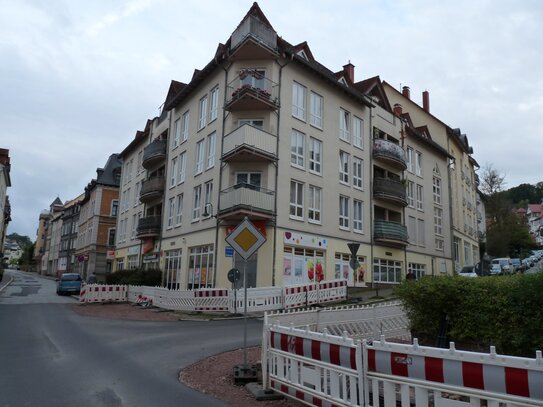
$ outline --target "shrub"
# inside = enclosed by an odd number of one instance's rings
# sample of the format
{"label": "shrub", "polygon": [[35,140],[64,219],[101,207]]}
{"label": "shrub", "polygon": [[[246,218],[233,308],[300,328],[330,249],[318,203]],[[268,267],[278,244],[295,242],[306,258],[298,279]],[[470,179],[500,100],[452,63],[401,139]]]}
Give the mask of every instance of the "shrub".
{"label": "shrub", "polygon": [[405,282],[396,288],[395,292],[404,303],[414,336],[418,336],[421,343],[434,346],[440,330],[440,324],[445,316],[448,321],[447,337],[456,343],[458,348],[468,348],[472,350],[488,350],[488,345],[494,345],[499,353],[521,356],[534,357],[536,349],[543,349],[543,295],[543,273],[535,274],[478,278],[442,277],[438,278],[426,277],[414,282]]}
{"label": "shrub", "polygon": [[162,274],[161,270],[155,269],[150,270],[136,269],[132,269],[128,270],[122,270],[106,275],[106,284],[118,284],[135,285],[152,286],[152,287],[161,285],[162,279]]}

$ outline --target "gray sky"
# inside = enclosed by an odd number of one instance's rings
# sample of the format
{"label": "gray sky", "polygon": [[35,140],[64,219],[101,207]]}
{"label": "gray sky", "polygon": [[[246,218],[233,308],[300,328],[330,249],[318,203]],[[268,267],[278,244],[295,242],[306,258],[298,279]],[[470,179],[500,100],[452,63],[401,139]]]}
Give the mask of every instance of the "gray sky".
{"label": "gray sky", "polygon": [[[211,60],[219,42],[225,42],[252,5],[251,1],[219,0],[0,0],[0,147],[9,149],[12,162],[12,186],[8,191],[12,206],[12,219],[8,231],[30,236],[35,241],[39,213],[58,196],[63,202],[79,195],[111,153],[120,152],[157,112],[164,100],[171,79],[189,83],[195,68],[200,69]],[[460,127],[474,149],[474,157],[483,168],[488,163],[506,176],[507,187],[542,181],[543,89],[543,0],[457,0],[449,2],[429,0],[347,0],[339,2],[315,0],[263,0],[258,3],[278,34],[294,45],[307,40],[316,59],[335,72],[350,60],[355,66],[355,81],[378,75],[395,87],[410,85],[412,99],[421,105],[421,91],[429,90],[431,112],[452,127]]]}

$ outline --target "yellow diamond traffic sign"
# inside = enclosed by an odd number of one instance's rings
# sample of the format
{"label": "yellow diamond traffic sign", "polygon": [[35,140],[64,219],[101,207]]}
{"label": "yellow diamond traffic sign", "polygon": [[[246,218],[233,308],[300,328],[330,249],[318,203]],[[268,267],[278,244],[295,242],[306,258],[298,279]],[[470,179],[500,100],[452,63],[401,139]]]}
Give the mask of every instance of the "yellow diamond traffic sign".
{"label": "yellow diamond traffic sign", "polygon": [[242,258],[247,259],[265,243],[266,239],[250,221],[246,216],[243,222],[238,225],[226,238],[226,241]]}

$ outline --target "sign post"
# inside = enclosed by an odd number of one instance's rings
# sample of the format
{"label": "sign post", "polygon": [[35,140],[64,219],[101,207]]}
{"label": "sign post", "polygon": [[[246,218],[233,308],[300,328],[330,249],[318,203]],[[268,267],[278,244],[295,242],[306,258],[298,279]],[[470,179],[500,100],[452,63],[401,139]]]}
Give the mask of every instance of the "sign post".
{"label": "sign post", "polygon": [[226,242],[244,259],[243,266],[244,305],[244,355],[243,366],[234,366],[234,379],[236,383],[241,382],[245,382],[256,378],[256,369],[248,366],[247,359],[247,272],[246,268],[247,264],[247,260],[252,255],[265,243],[266,239],[254,225],[253,225],[246,216],[243,221],[225,238]]}

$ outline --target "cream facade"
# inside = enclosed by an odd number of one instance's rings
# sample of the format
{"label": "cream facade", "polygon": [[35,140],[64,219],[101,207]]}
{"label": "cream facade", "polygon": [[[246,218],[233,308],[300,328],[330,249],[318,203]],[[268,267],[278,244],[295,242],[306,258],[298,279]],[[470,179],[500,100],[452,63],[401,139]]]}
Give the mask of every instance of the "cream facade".
{"label": "cream facade", "polygon": [[7,149],[0,148],[0,249],[2,253],[0,253],[0,262],[3,257],[3,249],[7,232],[8,225],[11,220],[11,209],[7,191],[8,187],[11,187],[11,179],[10,175],[11,167],[9,154],[9,150]]}

